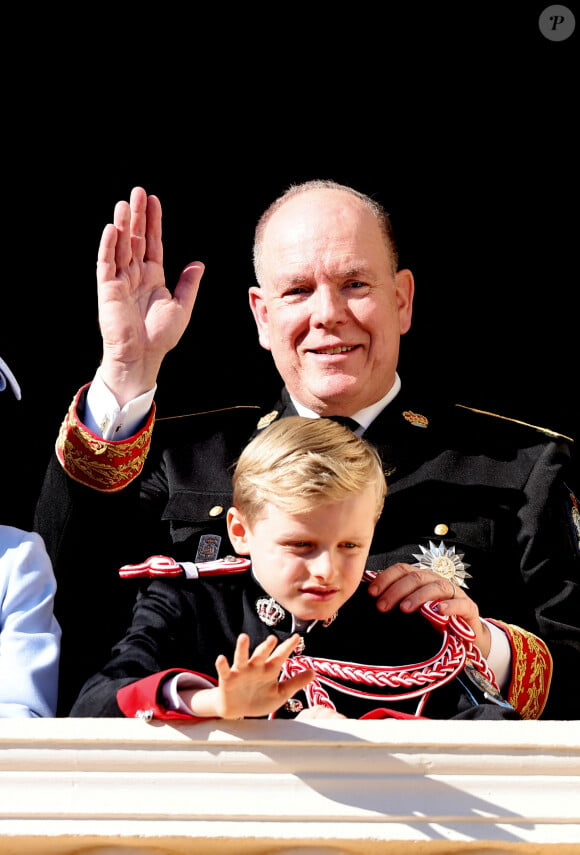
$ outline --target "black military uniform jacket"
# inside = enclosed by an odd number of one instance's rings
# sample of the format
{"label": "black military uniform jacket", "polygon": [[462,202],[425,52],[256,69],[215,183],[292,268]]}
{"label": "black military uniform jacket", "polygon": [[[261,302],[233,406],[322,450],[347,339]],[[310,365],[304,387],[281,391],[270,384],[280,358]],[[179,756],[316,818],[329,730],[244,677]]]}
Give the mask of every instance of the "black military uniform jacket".
{"label": "black military uniform jacket", "polygon": [[[570,454],[567,440],[534,428],[453,405],[427,400],[404,386],[364,434],[381,452],[390,492],[370,550],[368,569],[378,571],[398,561],[414,563],[422,545],[427,551],[432,543],[455,549],[468,567],[468,592],[478,605],[481,615],[518,625],[546,640],[554,660],[554,675],[544,718],[580,718],[580,699],[573,682],[580,669],[580,562],[578,512],[567,476]],[[54,456],[37,507],[36,527],[45,538],[58,580],[56,613],[63,629],[61,664],[61,711],[65,713],[87,676],[99,670],[129,623],[136,587],[118,578],[118,566],[161,552],[181,561],[215,560],[232,552],[224,525],[231,500],[230,475],[237,456],[260,424],[263,430],[274,419],[296,414],[286,394],[272,411],[262,414],[255,408],[237,408],[156,423],[142,474],[122,489],[116,490],[117,461],[106,454],[124,453],[123,443],[106,443],[83,434],[80,452],[68,438],[80,433],[73,423],[83,398],[79,392],[60,433],[60,456],[71,478]],[[96,473],[112,491],[83,486]],[[134,449],[149,446],[139,436],[130,448]],[[91,450],[96,465],[86,460]]]}
{"label": "black military uniform jacket", "polygon": [[[451,647],[438,658],[445,646],[444,637],[421,613],[406,615],[397,610],[385,616],[379,613],[365,590],[365,582],[328,625],[318,621],[302,634],[303,648],[289,660],[289,667],[304,657],[317,669],[320,681],[310,704],[302,691],[274,714],[279,718],[294,718],[299,709],[322,701],[351,719],[376,714],[384,709],[415,715],[420,707],[421,718],[454,718],[519,719],[518,713],[505,705],[486,700],[481,686],[462,667],[464,648]],[[273,633],[282,641],[292,633],[292,617],[281,609],[278,613],[279,622],[270,627],[260,616],[261,607],[272,600],[256,581],[250,570],[240,573],[187,580],[155,580],[144,588],[136,603],[132,625],[101,672],[88,679],[70,714],[79,717],[143,715],[164,719],[177,717],[164,709],[161,679],[186,669],[216,681],[215,660],[218,653],[224,653],[231,663],[237,636],[243,631],[250,636],[252,649]],[[379,675],[371,673],[373,665],[386,667]],[[392,676],[385,672],[389,665],[393,668]],[[159,681],[145,679],[158,674]]]}

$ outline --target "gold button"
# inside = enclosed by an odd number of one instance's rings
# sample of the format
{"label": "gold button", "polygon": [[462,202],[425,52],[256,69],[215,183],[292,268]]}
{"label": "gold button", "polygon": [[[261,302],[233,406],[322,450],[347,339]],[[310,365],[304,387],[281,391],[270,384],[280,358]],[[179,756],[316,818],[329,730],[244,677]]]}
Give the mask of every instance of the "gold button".
{"label": "gold button", "polygon": [[449,530],[448,526],[445,524],[441,523],[441,524],[436,525],[434,529],[434,533],[439,536],[443,536],[447,534]]}
{"label": "gold button", "polygon": [[223,513],[224,510],[222,506],[218,505],[212,507],[209,511],[209,516],[212,517],[216,517]]}

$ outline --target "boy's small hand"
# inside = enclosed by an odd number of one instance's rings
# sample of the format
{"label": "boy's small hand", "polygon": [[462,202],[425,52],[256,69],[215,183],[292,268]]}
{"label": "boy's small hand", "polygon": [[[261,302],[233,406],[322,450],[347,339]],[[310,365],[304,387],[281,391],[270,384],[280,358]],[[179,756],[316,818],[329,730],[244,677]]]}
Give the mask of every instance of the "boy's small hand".
{"label": "boy's small hand", "polygon": [[224,655],[218,656],[215,663],[219,681],[218,688],[198,691],[191,699],[193,714],[204,716],[216,716],[226,719],[265,716],[276,710],[297,692],[306,687],[314,677],[313,670],[306,670],[280,683],[279,676],[284,663],[295,649],[300,639],[299,634],[294,634],[285,641],[278,644],[278,639],[272,635],[256,647],[250,656],[250,640],[247,634],[239,634],[231,666]]}

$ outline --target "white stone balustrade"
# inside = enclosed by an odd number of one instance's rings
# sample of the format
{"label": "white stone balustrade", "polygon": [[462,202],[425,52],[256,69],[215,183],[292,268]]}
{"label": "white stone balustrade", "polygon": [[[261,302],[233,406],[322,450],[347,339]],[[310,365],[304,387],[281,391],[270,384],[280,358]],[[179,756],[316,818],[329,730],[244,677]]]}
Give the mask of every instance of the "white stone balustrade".
{"label": "white stone balustrade", "polygon": [[354,721],[307,723],[283,721],[213,721],[192,725],[117,719],[0,720],[0,855],[281,855],[453,855],[461,853],[520,853],[524,855],[568,855],[580,853],[580,722]]}

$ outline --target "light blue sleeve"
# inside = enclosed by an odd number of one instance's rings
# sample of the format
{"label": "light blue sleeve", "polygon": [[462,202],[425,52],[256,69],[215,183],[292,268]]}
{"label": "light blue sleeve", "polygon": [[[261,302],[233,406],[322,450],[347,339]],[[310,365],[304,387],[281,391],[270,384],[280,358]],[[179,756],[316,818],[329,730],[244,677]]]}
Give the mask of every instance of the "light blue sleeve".
{"label": "light blue sleeve", "polygon": [[38,534],[0,525],[0,717],[53,717],[56,713],[61,630],[53,612],[56,582],[52,566],[42,539]]}

